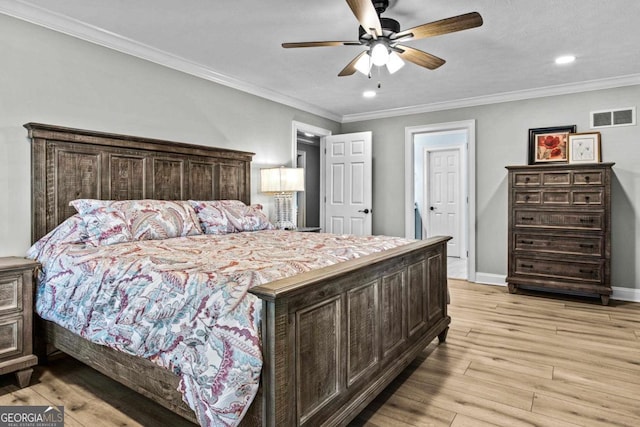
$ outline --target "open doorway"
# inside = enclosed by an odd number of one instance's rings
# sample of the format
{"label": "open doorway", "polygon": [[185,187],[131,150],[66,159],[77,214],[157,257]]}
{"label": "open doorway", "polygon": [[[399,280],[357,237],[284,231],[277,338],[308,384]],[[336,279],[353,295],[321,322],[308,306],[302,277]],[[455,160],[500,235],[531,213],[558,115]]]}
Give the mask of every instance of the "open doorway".
{"label": "open doorway", "polygon": [[436,235],[449,235],[453,237],[448,246],[448,276],[475,281],[475,175],[474,171],[475,159],[475,120],[411,127],[405,129],[405,153],[406,181],[405,199],[407,203],[405,209],[405,232],[407,237],[421,239]]}
{"label": "open doorway", "polygon": [[303,123],[294,121],[292,139],[293,143],[292,164],[296,167],[305,168],[305,192],[297,192],[297,227],[302,228],[311,228],[320,227],[324,218],[324,205],[321,199],[324,193],[323,184],[323,166],[321,153],[324,148],[323,137],[330,135],[332,131]]}

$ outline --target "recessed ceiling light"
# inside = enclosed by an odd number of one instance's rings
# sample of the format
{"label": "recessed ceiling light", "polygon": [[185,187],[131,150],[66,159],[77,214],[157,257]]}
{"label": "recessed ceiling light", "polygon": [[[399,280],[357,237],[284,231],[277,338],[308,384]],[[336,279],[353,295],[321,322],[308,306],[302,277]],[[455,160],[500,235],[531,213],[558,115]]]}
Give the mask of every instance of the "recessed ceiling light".
{"label": "recessed ceiling light", "polygon": [[372,98],[376,96],[376,92],[372,90],[368,90],[368,91],[363,92],[363,97],[368,98]]}
{"label": "recessed ceiling light", "polygon": [[572,55],[568,55],[564,56],[561,56],[555,59],[555,63],[559,65],[566,64],[568,64],[575,61],[576,57]]}

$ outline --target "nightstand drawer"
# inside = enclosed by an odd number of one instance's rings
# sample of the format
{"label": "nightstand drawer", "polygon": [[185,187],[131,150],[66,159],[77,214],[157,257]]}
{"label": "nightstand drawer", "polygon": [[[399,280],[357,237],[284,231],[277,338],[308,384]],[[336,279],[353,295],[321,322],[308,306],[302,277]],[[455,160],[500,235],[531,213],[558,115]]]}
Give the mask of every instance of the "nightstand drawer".
{"label": "nightstand drawer", "polygon": [[0,316],[11,313],[22,312],[22,299],[23,277],[22,272],[11,274],[0,277]]}
{"label": "nightstand drawer", "polygon": [[23,328],[23,320],[21,315],[0,319],[0,361],[12,358],[21,354],[23,350],[22,334]]}

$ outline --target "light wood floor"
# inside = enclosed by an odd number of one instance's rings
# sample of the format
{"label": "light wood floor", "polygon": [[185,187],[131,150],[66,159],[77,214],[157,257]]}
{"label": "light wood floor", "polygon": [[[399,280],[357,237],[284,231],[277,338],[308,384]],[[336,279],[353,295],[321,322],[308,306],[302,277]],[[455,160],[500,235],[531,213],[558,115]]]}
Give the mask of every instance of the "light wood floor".
{"label": "light wood floor", "polygon": [[[543,294],[509,295],[506,288],[472,284],[450,279],[452,325],[445,345],[433,344],[353,422],[351,426],[449,426],[453,427],[516,426],[640,426],[640,304],[614,301],[607,307],[601,306],[598,299],[582,299]],[[53,361],[47,366],[37,368],[30,387],[19,390],[12,375],[0,376],[0,405],[65,405],[66,426],[193,426],[191,424],[85,366],[65,357]]]}

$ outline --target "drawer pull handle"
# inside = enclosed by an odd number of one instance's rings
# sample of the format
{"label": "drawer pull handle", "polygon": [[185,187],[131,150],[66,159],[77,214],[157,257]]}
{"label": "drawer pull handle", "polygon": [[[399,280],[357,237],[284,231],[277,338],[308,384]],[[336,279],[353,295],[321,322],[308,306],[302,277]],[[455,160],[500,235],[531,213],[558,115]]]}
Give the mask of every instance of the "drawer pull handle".
{"label": "drawer pull handle", "polygon": [[524,268],[532,269],[535,266],[528,264],[521,264],[521,267]]}
{"label": "drawer pull handle", "polygon": [[591,249],[595,247],[593,244],[580,244],[579,247],[582,248],[587,248]]}
{"label": "drawer pull handle", "polygon": [[579,272],[582,273],[594,274],[594,270],[591,270],[579,269]]}
{"label": "drawer pull handle", "polygon": [[528,240],[521,240],[520,243],[530,245],[531,245],[535,242]]}
{"label": "drawer pull handle", "polygon": [[585,201],[589,202],[588,201],[590,200],[590,196],[585,196]]}
{"label": "drawer pull handle", "polygon": [[525,182],[529,182],[530,181],[530,177],[525,177]]}
{"label": "drawer pull handle", "polygon": [[530,196],[528,195],[526,195],[525,198],[526,201],[529,201],[530,200]]}
{"label": "drawer pull handle", "polygon": [[594,219],[593,218],[585,219],[586,218],[581,218],[580,221],[582,223],[593,223],[594,221]]}
{"label": "drawer pull handle", "polygon": [[524,221],[532,221],[535,219],[532,217],[522,217],[521,219]]}

